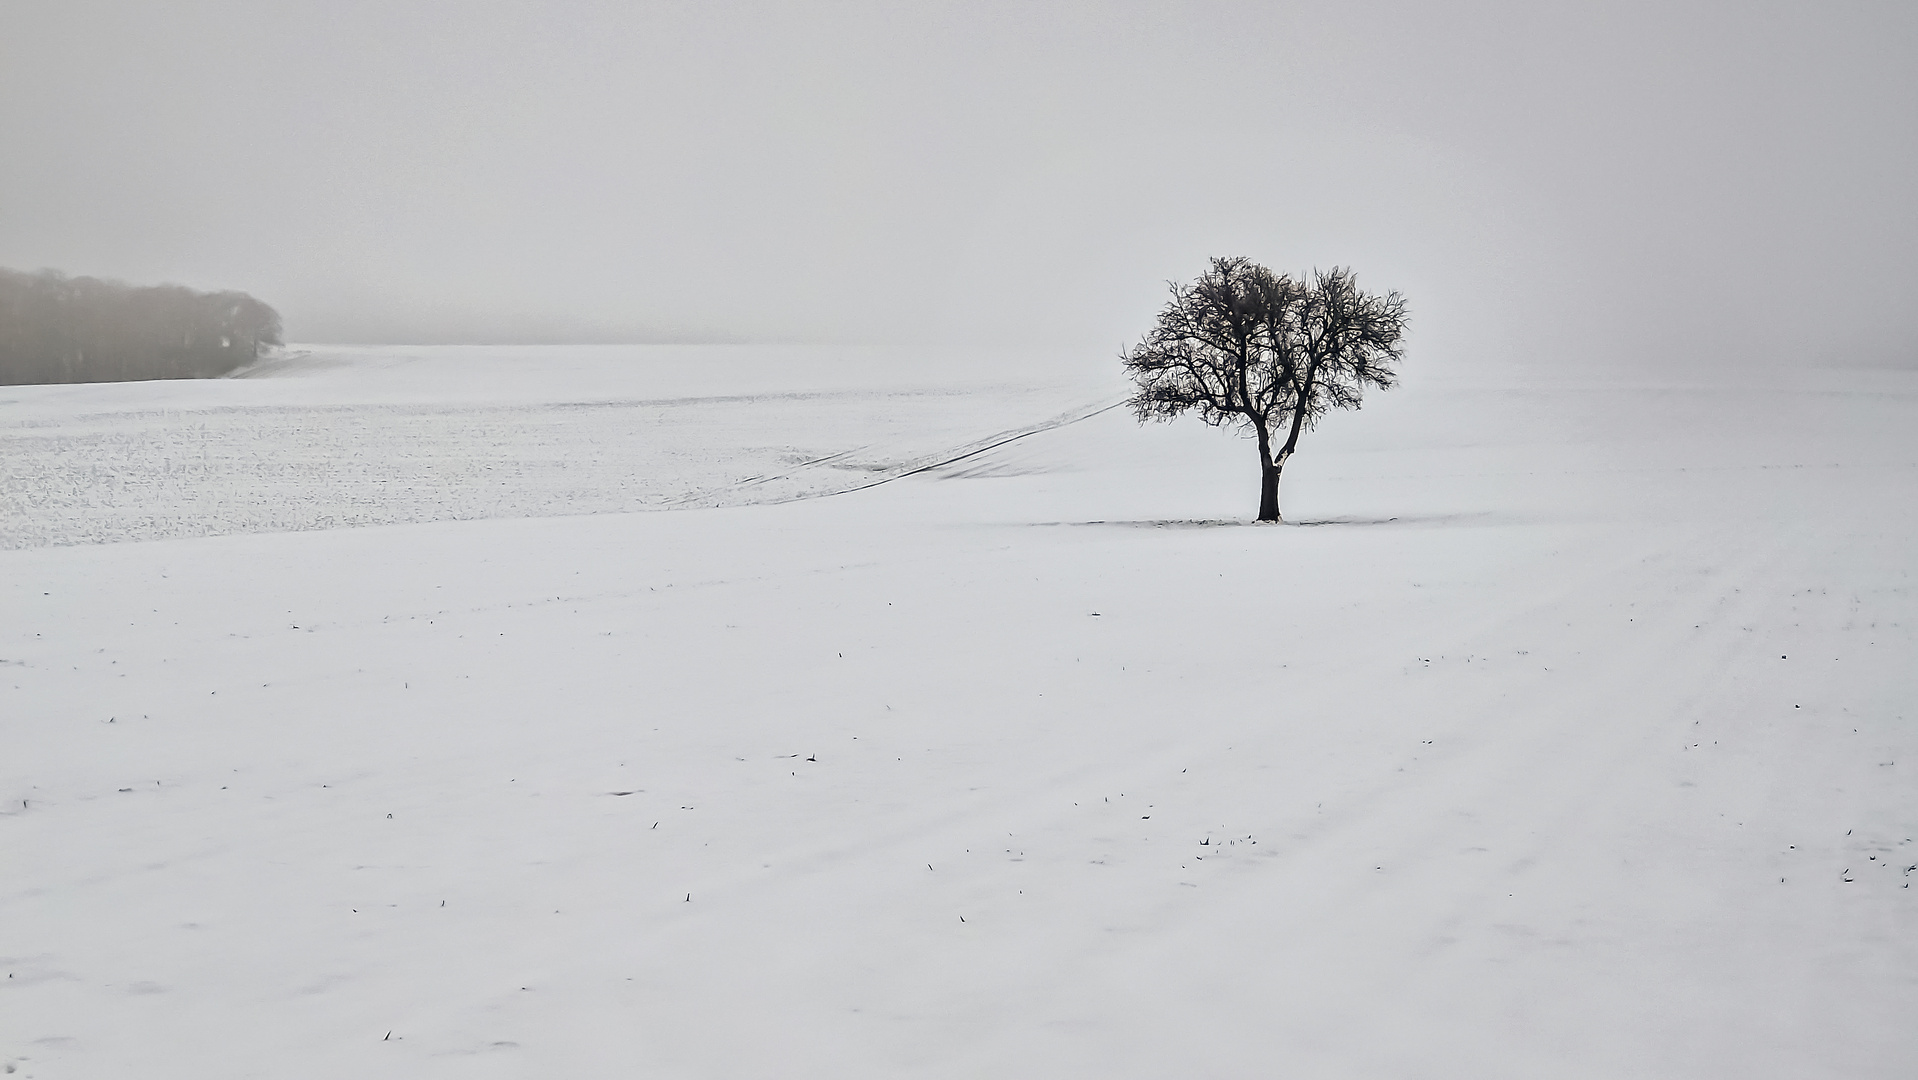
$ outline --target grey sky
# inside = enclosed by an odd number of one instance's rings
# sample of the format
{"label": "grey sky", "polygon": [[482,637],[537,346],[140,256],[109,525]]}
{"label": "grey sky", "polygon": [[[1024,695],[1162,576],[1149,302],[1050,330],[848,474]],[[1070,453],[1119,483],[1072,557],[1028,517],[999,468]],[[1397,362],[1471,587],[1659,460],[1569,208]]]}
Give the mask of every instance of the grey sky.
{"label": "grey sky", "polygon": [[1366,286],[1402,289],[1414,302],[1414,351],[1681,357],[1696,349],[1898,362],[1918,340],[1918,6],[1909,3],[1049,4],[653,4],[558,0],[168,0],[6,0],[0,20],[0,265],[248,290],[280,307],[296,340],[733,339],[1030,342],[1111,351],[1144,328],[1168,278],[1195,275],[1208,254],[1242,253],[1281,268],[1351,263]]}

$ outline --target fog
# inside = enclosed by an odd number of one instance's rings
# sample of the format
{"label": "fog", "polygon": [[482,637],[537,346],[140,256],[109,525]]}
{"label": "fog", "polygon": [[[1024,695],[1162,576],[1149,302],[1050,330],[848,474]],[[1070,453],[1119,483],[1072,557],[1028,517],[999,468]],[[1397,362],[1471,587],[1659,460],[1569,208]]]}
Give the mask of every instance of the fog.
{"label": "fog", "polygon": [[1351,264],[1366,287],[1403,290],[1413,304],[1412,364],[1480,353],[1552,363],[1780,360],[1877,364],[1910,362],[1918,336],[1918,6],[1883,4],[637,4],[576,0],[458,2],[14,0],[0,47],[0,265],[251,292],[283,312],[289,340],[356,342],[733,341],[1041,344],[1109,356],[1145,328],[1169,278],[1195,276],[1210,254],[1244,254],[1283,270]]}

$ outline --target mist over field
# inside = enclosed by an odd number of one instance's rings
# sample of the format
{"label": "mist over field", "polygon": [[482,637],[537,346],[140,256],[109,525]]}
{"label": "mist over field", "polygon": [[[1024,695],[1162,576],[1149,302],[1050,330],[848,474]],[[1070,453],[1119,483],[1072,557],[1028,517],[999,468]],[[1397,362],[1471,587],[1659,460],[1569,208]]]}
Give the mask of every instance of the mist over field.
{"label": "mist over field", "polygon": [[703,341],[1059,344],[1104,354],[1135,338],[1168,279],[1194,276],[1210,255],[1243,254],[1287,271],[1351,264],[1366,284],[1414,298],[1423,364],[1483,353],[1545,364],[1747,361],[1910,363],[1917,338],[1918,222],[1917,12],[1900,3],[1610,5],[1233,4],[665,4],[418,1],[382,4],[29,0],[11,6],[0,48],[0,265],[247,291],[280,309],[289,341],[404,343]]}
{"label": "mist over field", "polygon": [[[1908,5],[774,4],[25,0],[0,25],[0,268],[0,590],[0,1070],[13,1077],[1455,1077],[1898,1078],[1918,1059],[1918,304],[1918,10]],[[1216,428],[1254,387],[1275,425],[1325,406],[1296,444]],[[1341,295],[1368,320],[1364,348],[1305,371]],[[1199,349],[1177,318],[1210,310],[1241,335]],[[1264,382],[1212,379],[1238,355]]]}

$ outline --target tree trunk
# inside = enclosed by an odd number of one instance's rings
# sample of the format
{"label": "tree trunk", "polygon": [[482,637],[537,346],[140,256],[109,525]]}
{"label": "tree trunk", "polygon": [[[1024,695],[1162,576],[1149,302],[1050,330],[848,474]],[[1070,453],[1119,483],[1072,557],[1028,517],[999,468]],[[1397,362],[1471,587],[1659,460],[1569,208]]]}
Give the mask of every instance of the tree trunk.
{"label": "tree trunk", "polygon": [[1261,492],[1260,507],[1257,520],[1261,522],[1277,522],[1281,520],[1279,504],[1279,483],[1281,466],[1274,464],[1268,431],[1264,423],[1257,423],[1255,428],[1261,467]]}
{"label": "tree trunk", "polygon": [[[1305,416],[1306,407],[1316,383],[1316,370],[1308,371],[1304,388],[1291,416],[1287,438],[1276,454],[1276,461],[1269,449],[1269,439],[1264,428],[1259,427],[1259,440],[1264,473],[1264,489],[1260,521],[1280,521],[1279,500],[1279,486],[1283,468],[1296,449]],[[1264,508],[1270,505],[1270,517],[1265,516]]]}

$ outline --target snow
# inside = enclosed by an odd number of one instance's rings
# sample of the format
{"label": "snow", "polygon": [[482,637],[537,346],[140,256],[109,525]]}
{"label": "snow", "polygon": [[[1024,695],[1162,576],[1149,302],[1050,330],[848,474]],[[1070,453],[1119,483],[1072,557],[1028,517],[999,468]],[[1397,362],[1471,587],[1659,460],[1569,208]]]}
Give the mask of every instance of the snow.
{"label": "snow", "polygon": [[[23,1076],[1019,1076],[1896,1077],[1918,1053],[1918,788],[1912,767],[1918,478],[1918,372],[1414,370],[1406,385],[1310,435],[1286,474],[1286,526],[1251,526],[1256,470],[1248,446],[1195,423],[1138,428],[1122,410],[1058,425],[1117,397],[1109,372],[1006,359],[988,372],[944,359],[748,349],[680,352],[313,350],[274,379],[10,390],[0,409],[10,480],[0,550],[0,1058]],[[514,461],[537,445],[548,464],[498,499],[430,491],[441,463]],[[282,507],[303,497],[335,504],[407,466],[421,478],[348,529]],[[726,486],[793,455],[850,451],[868,466],[776,489]],[[153,444],[227,446],[176,488],[154,482]],[[367,462],[331,489],[321,470],[259,476],[283,452],[335,463],[357,445]],[[591,402],[659,426],[583,420],[563,408]],[[38,502],[124,474],[126,494]],[[1027,430],[1034,433],[941,467],[905,473]],[[624,471],[636,496],[590,493]],[[732,357],[689,374],[685,356]]]}
{"label": "snow", "polygon": [[[967,359],[961,377],[914,383],[869,350],[584,347],[536,349],[423,347],[388,350],[334,346],[304,348],[221,382],[24,387],[0,403],[7,468],[0,476],[0,548],[503,517],[540,517],[779,501],[837,492],[893,477],[1037,426],[1074,419],[1115,400],[1116,392],[1092,378],[1033,378],[1035,357],[1018,353]],[[980,413],[1020,418],[1027,426],[1001,433],[973,427]],[[971,409],[954,409],[956,394],[971,399]]]}

